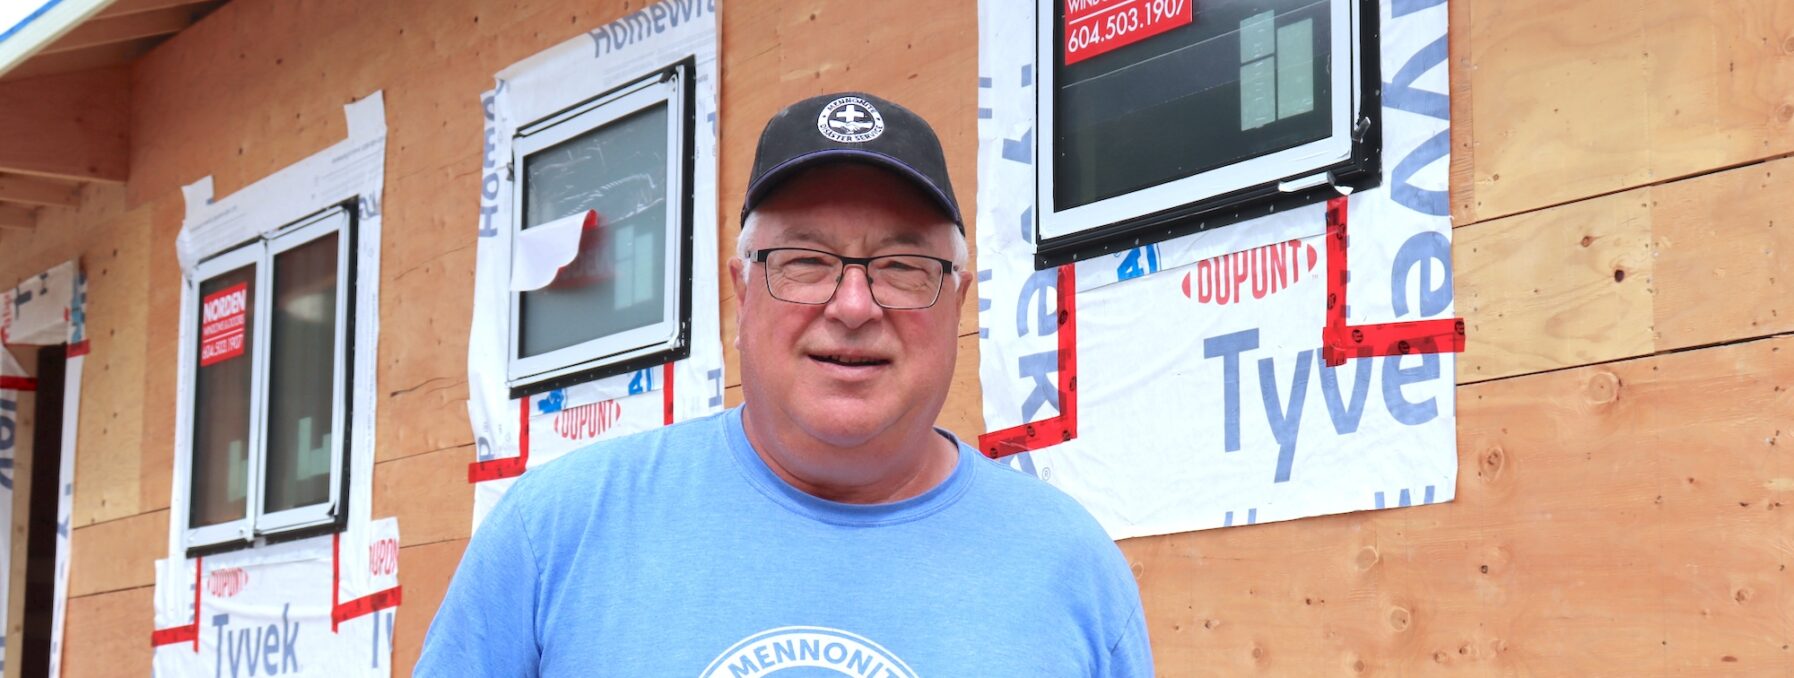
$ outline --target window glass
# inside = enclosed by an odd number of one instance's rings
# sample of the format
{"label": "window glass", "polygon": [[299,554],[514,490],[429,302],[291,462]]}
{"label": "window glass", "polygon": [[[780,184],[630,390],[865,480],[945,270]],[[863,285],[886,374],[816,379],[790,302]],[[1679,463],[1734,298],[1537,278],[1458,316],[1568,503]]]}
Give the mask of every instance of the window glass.
{"label": "window glass", "polygon": [[272,512],[327,502],[330,498],[331,458],[337,434],[333,429],[333,413],[337,319],[338,250],[339,232],[330,234],[279,254],[273,258],[272,303],[268,388],[268,411],[263,512]]}
{"label": "window glass", "polygon": [[527,156],[524,163],[524,230],[589,208],[599,214],[596,228],[582,234],[580,252],[546,288],[520,293],[518,357],[534,356],[628,330],[652,325],[664,320],[668,198],[668,106],[664,102]]}
{"label": "window glass", "polygon": [[250,445],[253,361],[254,302],[256,293],[256,266],[248,265],[219,275],[200,283],[199,354],[194,401],[189,525],[195,528],[241,520],[246,514],[248,459]]}
{"label": "window glass", "polygon": [[[1066,66],[1063,39],[1058,41],[1054,89],[1054,208],[1062,211],[1330,137],[1331,125],[1331,0],[1184,0],[1194,3],[1194,22]],[[1064,1],[1055,22],[1064,30]]]}

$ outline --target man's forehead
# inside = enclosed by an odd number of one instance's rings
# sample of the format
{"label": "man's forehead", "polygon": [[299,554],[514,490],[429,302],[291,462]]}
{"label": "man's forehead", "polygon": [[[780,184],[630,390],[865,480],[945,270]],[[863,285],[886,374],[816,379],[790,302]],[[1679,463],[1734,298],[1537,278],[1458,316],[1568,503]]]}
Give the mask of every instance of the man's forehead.
{"label": "man's forehead", "polygon": [[825,229],[799,218],[777,218],[766,221],[776,225],[769,229],[768,238],[783,244],[837,245],[846,240],[864,238],[874,247],[894,245],[922,246],[928,244],[929,239],[922,228],[905,229],[871,228]]}

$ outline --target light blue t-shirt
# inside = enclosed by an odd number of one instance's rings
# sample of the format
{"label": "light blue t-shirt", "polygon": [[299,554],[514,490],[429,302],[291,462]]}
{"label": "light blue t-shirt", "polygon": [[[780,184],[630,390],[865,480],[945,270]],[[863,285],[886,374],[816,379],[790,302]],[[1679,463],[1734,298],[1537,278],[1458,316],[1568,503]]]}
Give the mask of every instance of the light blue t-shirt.
{"label": "light blue t-shirt", "polygon": [[1036,479],[991,462],[961,443],[957,467],[945,482],[917,497],[882,505],[852,505],[818,499],[777,478],[750,447],[737,410],[586,448],[522,476],[473,537],[427,636],[415,676],[620,676],[713,678],[839,676],[864,678],[1151,677],[1152,665],[1137,586],[1118,548],[1083,509],[1067,496]]}

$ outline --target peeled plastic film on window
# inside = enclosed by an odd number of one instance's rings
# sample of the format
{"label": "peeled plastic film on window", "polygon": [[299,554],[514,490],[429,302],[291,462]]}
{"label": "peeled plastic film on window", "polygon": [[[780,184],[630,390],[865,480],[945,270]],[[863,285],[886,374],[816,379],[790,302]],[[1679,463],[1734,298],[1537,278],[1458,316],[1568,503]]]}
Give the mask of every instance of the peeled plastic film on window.
{"label": "peeled plastic film on window", "polygon": [[555,281],[565,267],[576,259],[584,247],[595,247],[598,236],[599,218],[595,210],[585,210],[518,232],[514,241],[509,290],[514,292],[533,291],[547,286]]}
{"label": "peeled plastic film on window", "polygon": [[[474,145],[483,152],[477,229],[475,285],[468,349],[468,409],[476,445],[467,476],[475,486],[474,529],[519,474],[593,442],[721,411],[724,382],[720,318],[717,192],[717,19],[713,3],[663,1],[650,4],[498,71],[493,88],[480,98],[485,143]],[[512,298],[568,286],[602,287],[619,298],[651,289],[665,268],[619,264],[655,241],[629,231],[660,231],[634,226],[627,208],[597,214],[589,227],[570,214],[531,228],[520,228],[514,197],[529,168],[515,165],[521,129],[545,129],[543,122],[682,63],[694,110],[686,124],[691,133],[690,217],[689,357],[518,398],[511,398]],[[598,188],[630,189],[638,175],[608,177]],[[677,205],[682,196],[668,195],[665,203],[644,200],[640,205]],[[614,165],[629,168],[629,161],[612,158]],[[667,109],[684,121],[681,107]],[[655,246],[673,253],[672,242]]]}

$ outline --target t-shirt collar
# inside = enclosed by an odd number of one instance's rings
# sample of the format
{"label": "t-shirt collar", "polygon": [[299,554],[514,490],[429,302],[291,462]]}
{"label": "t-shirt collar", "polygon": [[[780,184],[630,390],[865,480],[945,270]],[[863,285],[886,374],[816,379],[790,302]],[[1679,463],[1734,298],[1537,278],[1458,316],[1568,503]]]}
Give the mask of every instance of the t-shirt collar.
{"label": "t-shirt collar", "polygon": [[959,452],[955,469],[940,484],[916,496],[895,502],[876,504],[853,504],[833,501],[814,496],[793,486],[775,474],[753,448],[745,433],[742,417],[743,408],[739,406],[724,413],[724,426],[730,454],[750,484],[775,503],[802,516],[833,524],[863,526],[885,525],[913,521],[933,514],[955,503],[972,484],[977,467],[978,454],[950,432],[938,428],[934,429],[953,443]]}

